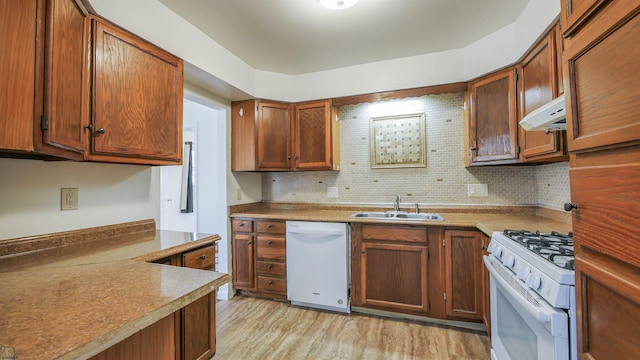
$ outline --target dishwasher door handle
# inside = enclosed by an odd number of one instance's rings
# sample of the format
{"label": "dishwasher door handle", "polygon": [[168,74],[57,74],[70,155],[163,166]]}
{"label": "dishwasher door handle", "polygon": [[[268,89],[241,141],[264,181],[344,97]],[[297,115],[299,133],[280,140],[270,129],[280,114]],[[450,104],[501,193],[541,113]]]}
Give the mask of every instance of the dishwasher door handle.
{"label": "dishwasher door handle", "polygon": [[289,228],[288,233],[304,236],[306,238],[323,238],[341,236],[345,234],[345,232],[343,231],[335,231],[331,232],[323,231],[301,230],[294,230],[290,229]]}

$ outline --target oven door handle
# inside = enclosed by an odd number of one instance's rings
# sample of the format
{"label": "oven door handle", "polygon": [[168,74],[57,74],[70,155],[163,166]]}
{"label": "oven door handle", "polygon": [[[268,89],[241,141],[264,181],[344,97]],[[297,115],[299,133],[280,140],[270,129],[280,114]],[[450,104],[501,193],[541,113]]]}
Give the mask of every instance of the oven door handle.
{"label": "oven door handle", "polygon": [[484,256],[483,259],[485,265],[490,273],[492,278],[499,283],[504,290],[509,294],[511,298],[516,300],[529,314],[541,323],[552,323],[553,317],[559,314],[558,310],[553,308],[541,298],[536,299],[540,305],[539,308],[525,299],[524,296],[517,291],[498,273],[494,267],[493,261],[488,256]]}

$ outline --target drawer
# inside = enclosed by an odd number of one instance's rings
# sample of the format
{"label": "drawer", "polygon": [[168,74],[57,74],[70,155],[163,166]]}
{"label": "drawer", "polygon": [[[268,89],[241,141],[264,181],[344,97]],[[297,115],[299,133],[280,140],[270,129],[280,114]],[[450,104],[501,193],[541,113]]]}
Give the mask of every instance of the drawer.
{"label": "drawer", "polygon": [[257,261],[257,273],[262,275],[273,276],[282,276],[282,277],[286,276],[286,263],[281,263],[262,261]]}
{"label": "drawer", "polygon": [[215,245],[211,245],[206,247],[190,251],[183,254],[183,267],[206,270],[213,270],[215,262]]}
{"label": "drawer", "polygon": [[269,277],[265,276],[258,276],[258,291],[275,292],[286,292],[286,279]]}
{"label": "drawer", "polygon": [[362,239],[369,240],[380,240],[406,242],[414,242],[427,243],[427,227],[390,226],[380,226],[364,225],[362,228]]}
{"label": "drawer", "polygon": [[257,224],[257,233],[280,234],[285,234],[285,223],[280,221],[258,221]]}
{"label": "drawer", "polygon": [[253,221],[251,220],[238,220],[234,219],[233,221],[232,219],[232,231],[235,232],[253,232]]}
{"label": "drawer", "polygon": [[282,237],[274,237],[262,235],[258,235],[257,248],[257,256],[259,259],[263,259],[279,261],[285,261],[286,257],[285,239]]}

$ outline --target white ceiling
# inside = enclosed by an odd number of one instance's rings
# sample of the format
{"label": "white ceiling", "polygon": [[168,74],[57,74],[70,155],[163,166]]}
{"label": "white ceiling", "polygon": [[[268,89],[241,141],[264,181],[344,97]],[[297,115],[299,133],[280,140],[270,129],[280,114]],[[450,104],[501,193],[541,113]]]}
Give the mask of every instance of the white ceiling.
{"label": "white ceiling", "polygon": [[164,4],[255,69],[293,75],[441,51],[464,47],[515,21],[530,0],[362,0],[351,8],[338,11],[326,10],[315,0],[159,0]]}

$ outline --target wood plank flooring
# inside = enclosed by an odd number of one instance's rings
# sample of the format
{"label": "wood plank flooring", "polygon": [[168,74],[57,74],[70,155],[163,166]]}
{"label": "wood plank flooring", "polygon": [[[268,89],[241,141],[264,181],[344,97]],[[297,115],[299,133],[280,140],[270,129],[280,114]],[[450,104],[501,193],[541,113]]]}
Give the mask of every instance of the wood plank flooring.
{"label": "wood plank flooring", "polygon": [[217,302],[217,350],[214,359],[268,359],[323,360],[356,359],[375,360],[416,359],[457,360],[468,359],[477,360],[490,359],[488,338],[485,333],[417,322],[357,314],[346,315],[292,306],[281,302],[237,296],[231,300]]}

